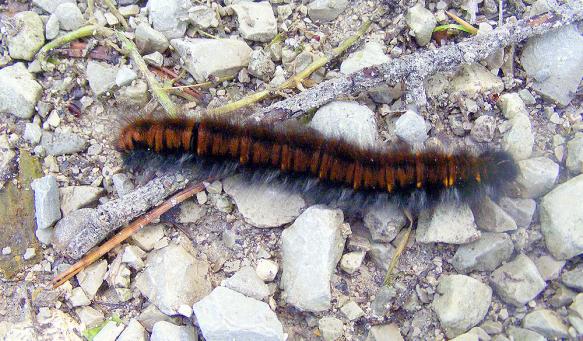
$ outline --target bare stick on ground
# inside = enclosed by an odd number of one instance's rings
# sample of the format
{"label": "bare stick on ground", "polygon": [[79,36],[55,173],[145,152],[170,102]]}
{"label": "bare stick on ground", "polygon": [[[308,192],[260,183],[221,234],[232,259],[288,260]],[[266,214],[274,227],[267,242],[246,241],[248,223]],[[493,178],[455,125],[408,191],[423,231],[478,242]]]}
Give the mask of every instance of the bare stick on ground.
{"label": "bare stick on ground", "polygon": [[414,220],[412,215],[410,211],[404,210],[405,215],[409,221],[409,224],[405,231],[405,232],[396,249],[389,264],[387,272],[385,276],[383,284],[386,286],[391,286],[393,282],[394,278],[394,270],[397,265],[401,255],[404,251],[408,243],[411,233],[413,229],[413,224]]}
{"label": "bare stick on ground", "polygon": [[[475,36],[459,43],[445,46],[435,50],[426,50],[396,59],[386,63],[366,68],[356,72],[329,80],[292,97],[275,103],[252,114],[249,118],[257,121],[268,118],[272,120],[283,120],[298,116],[312,109],[317,108],[340,97],[364,91],[385,84],[395,84],[406,78],[413,79],[424,79],[438,72],[457,70],[461,65],[475,63],[484,59],[499,49],[522,41],[533,36],[540,35],[583,19],[583,1],[571,1],[570,3],[557,7],[554,13],[548,13],[506,24],[485,35]],[[406,97],[409,104],[426,103],[425,92],[412,89],[406,89],[413,94]],[[411,82],[416,85],[420,82]]]}
{"label": "bare stick on ground", "polygon": [[85,268],[97,260],[143,227],[159,217],[173,207],[193,196],[204,189],[204,183],[198,183],[187,188],[171,197],[162,204],[133,222],[120,231],[105,243],[94,250],[90,252],[64,272],[55,277],[52,281],[53,287],[57,288]]}

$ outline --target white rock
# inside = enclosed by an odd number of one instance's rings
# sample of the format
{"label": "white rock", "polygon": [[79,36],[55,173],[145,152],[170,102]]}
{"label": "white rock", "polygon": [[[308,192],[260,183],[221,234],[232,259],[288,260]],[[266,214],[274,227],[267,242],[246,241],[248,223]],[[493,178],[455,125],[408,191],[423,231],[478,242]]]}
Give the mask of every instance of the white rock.
{"label": "white rock", "polygon": [[514,250],[514,246],[509,236],[504,233],[490,233],[486,232],[481,234],[480,239],[474,242],[460,246],[456,252],[452,260],[452,264],[458,272],[466,273],[473,271],[493,271],[505,261],[509,260]]}
{"label": "white rock", "polygon": [[66,31],[72,31],[77,29],[81,27],[85,24],[85,20],[80,10],[75,3],[63,3],[56,8],[53,14],[57,17],[60,24],[60,28]]}
{"label": "white rock", "polygon": [[417,4],[408,10],[405,18],[407,24],[412,31],[415,37],[416,41],[420,46],[424,46],[428,44],[431,40],[433,30],[437,24],[437,21],[432,13],[428,9],[424,8],[422,4]]}
{"label": "white rock", "polygon": [[152,334],[149,341],[196,341],[197,337],[193,327],[191,326],[179,326],[169,322],[161,321],[156,323],[153,327]]}
{"label": "white rock", "polygon": [[124,330],[115,341],[147,341],[147,334],[144,328],[136,319],[132,318]]}
{"label": "white rock", "polygon": [[[79,318],[80,322],[85,325],[86,328],[91,328],[95,327],[100,324],[104,319],[104,314],[100,311],[93,308],[89,306],[83,306],[74,310]],[[129,341],[128,339],[123,341]]]}
{"label": "white rock", "polygon": [[190,318],[192,315],[192,307],[188,305],[184,304],[183,304],[179,306],[177,310],[178,314],[183,316],[187,318]]}
{"label": "white rock", "polygon": [[283,340],[284,338],[282,326],[276,315],[269,307],[266,303],[247,297],[230,289],[218,286],[208,295],[194,305],[193,310],[203,335],[205,339],[210,341],[221,340],[256,340],[260,341],[275,340]]}
{"label": "white rock", "polygon": [[561,271],[566,262],[564,261],[559,261],[555,260],[552,256],[544,255],[533,260],[541,276],[545,281],[558,279]]}
{"label": "white rock", "polygon": [[171,44],[185,62],[185,67],[197,82],[205,82],[209,76],[221,77],[234,76],[243,68],[246,67],[249,63],[252,50],[245,42],[231,39],[175,39],[171,40]]}
{"label": "white rock", "polygon": [[547,309],[540,309],[529,313],[523,318],[523,327],[527,329],[532,330],[540,334],[552,339],[558,338],[559,339],[569,338],[568,328],[563,323],[558,315],[552,311]]}
{"label": "white rock", "polygon": [[202,29],[207,29],[211,27],[218,27],[219,23],[219,18],[215,10],[207,6],[201,5],[191,7],[188,12],[188,18],[191,24],[195,27]]}
{"label": "white rock", "polygon": [[125,327],[123,323],[119,323],[112,321],[108,321],[102,329],[93,337],[93,341],[116,341],[116,338],[121,334]]}
{"label": "white rock", "polygon": [[182,304],[192,304],[210,292],[210,283],[208,277],[208,264],[206,261],[198,260],[188,253],[182,246],[172,244],[168,246],[150,253],[146,261],[146,266],[143,272],[139,273],[136,277],[136,286],[144,296],[148,298],[153,303],[164,313],[170,315],[177,314],[178,307]]}
{"label": "white rock", "polygon": [[23,253],[23,259],[25,260],[29,260],[36,256],[36,252],[35,248],[26,248],[24,255]]}
{"label": "white rock", "polygon": [[528,116],[523,114],[518,114],[510,120],[511,128],[504,134],[502,142],[502,148],[513,156],[517,160],[523,160],[528,158],[531,156],[534,144],[534,136],[532,130],[532,126]]}
{"label": "white rock", "polygon": [[480,233],[477,229],[471,209],[466,205],[457,206],[453,204],[442,203],[438,205],[433,212],[429,210],[422,211],[419,216],[418,225],[416,233],[416,241],[422,243],[431,243],[440,242],[454,244],[465,244],[479,239]]}
{"label": "white rock", "polygon": [[151,224],[144,227],[130,237],[133,243],[145,251],[149,251],[153,249],[155,244],[164,237],[164,224]]}
{"label": "white rock", "polygon": [[188,23],[179,19],[184,12],[185,14],[192,5],[189,0],[148,0],[147,7],[149,15],[149,20],[155,30],[164,34],[168,39],[179,38],[185,34]]}
{"label": "white rock", "polygon": [[172,323],[179,323],[179,319],[170,317],[161,312],[154,304],[149,304],[136,318],[141,325],[149,332],[153,331],[153,327],[157,322],[164,321]]}
{"label": "white rock", "polygon": [[412,146],[416,146],[421,144],[425,142],[428,137],[427,132],[427,127],[424,118],[413,111],[409,110],[399,117],[395,123],[395,134],[401,139],[407,143]]}
{"label": "white rock", "polygon": [[135,34],[135,43],[139,50],[143,54],[148,54],[157,51],[162,53],[166,51],[169,46],[168,38],[161,33],[155,30],[145,23],[141,23],[136,27]]}
{"label": "white rock", "polygon": [[583,230],[580,225],[583,220],[583,175],[580,175],[558,186],[552,191],[542,198],[540,211],[541,231],[544,237],[547,247],[555,259],[561,260],[568,259],[583,253]]}
{"label": "white rock", "polygon": [[518,195],[523,198],[537,198],[549,192],[554,186],[559,174],[559,165],[544,156],[535,158],[524,160],[518,162],[519,174],[516,180]]}
{"label": "white rock", "polygon": [[61,121],[57,111],[56,110],[52,110],[45,122],[46,123],[53,129],[59,126]]}
{"label": "white rock", "polygon": [[95,202],[104,193],[104,189],[99,187],[87,186],[67,186],[59,189],[60,201],[60,208],[64,215],[67,215],[73,211],[87,206]]}
{"label": "white rock", "polygon": [[465,332],[479,323],[486,315],[490,306],[492,297],[492,289],[487,285],[471,277],[462,275],[445,275],[440,277],[437,289],[437,296],[434,300],[432,306],[445,330],[449,339]]}
{"label": "white rock", "polygon": [[156,51],[155,52],[143,56],[144,61],[148,64],[153,66],[160,67],[163,65],[164,57],[160,52]]}
{"label": "white rock", "polygon": [[222,285],[252,298],[259,300],[265,300],[269,295],[269,288],[257,274],[253,268],[249,266],[245,266],[229,278],[223,281]]}
{"label": "white rock", "polygon": [[267,1],[261,2],[239,2],[232,7],[237,16],[238,26],[238,30],[243,38],[249,40],[263,42],[268,42],[272,40],[277,33],[277,23],[271,4]]}
{"label": "white rock", "polygon": [[349,55],[342,63],[340,67],[340,72],[344,74],[352,73],[360,70],[366,67],[386,63],[390,61],[390,58],[383,53],[382,45],[376,42],[369,42],[360,50]]}
{"label": "white rock", "polygon": [[3,247],[2,250],[2,255],[10,255],[12,252],[12,248],[8,246],[7,247]]}
{"label": "white rock", "polygon": [[358,251],[354,252],[350,252],[343,255],[341,259],[340,263],[341,269],[348,273],[352,274],[360,267],[364,259],[366,253],[362,251]]}
{"label": "white rock", "polygon": [[363,221],[370,232],[373,240],[381,242],[390,242],[395,238],[401,229],[408,222],[402,210],[394,203],[387,201],[383,201],[370,206],[365,209]]}
{"label": "white rock", "polygon": [[569,25],[542,35],[529,39],[522,52],[521,63],[528,75],[534,78],[533,88],[543,96],[564,106],[568,105],[575,94],[583,76],[583,38],[574,25]]}
{"label": "white rock", "polygon": [[504,84],[502,80],[493,74],[485,67],[479,64],[472,64],[470,65],[464,65],[461,69],[451,81],[450,85],[452,94],[458,96],[468,95],[472,97],[489,91],[499,93],[504,90]]}
{"label": "white rock", "polygon": [[32,3],[37,6],[41,8],[47,12],[52,13],[55,11],[58,6],[64,3],[74,3],[77,1],[73,0],[33,0]]}
{"label": "white rock", "polygon": [[541,335],[533,331],[527,330],[529,329],[518,328],[513,326],[509,326],[507,333],[508,335],[509,336],[513,338],[513,340],[536,341],[546,341],[547,339]]}
{"label": "white rock", "polygon": [[405,341],[401,335],[399,327],[395,324],[386,324],[384,325],[376,325],[371,327],[368,335],[365,341]]}
{"label": "white rock", "polygon": [[37,51],[43,46],[45,41],[44,36],[44,25],[41,18],[37,13],[30,11],[24,11],[15,14],[12,18],[12,25],[14,25],[14,32],[10,29],[7,41],[8,50],[11,58],[14,59],[32,60]]}
{"label": "white rock", "polygon": [[503,232],[515,230],[517,229],[517,225],[513,218],[488,197],[486,197],[481,202],[477,204],[473,211],[477,226],[482,230],[492,232]]}
{"label": "white rock", "polygon": [[348,320],[352,321],[364,316],[364,312],[357,303],[353,301],[350,301],[344,305],[340,308],[341,312],[345,315]]}
{"label": "white rock", "polygon": [[106,63],[90,60],[87,65],[86,76],[90,86],[94,93],[98,96],[105,93],[111,89],[115,85],[115,81],[117,73],[117,67],[114,67]]}
{"label": "white rock", "polygon": [[38,229],[45,229],[50,227],[61,218],[59,194],[57,182],[55,176],[50,175],[37,179],[33,180],[31,186],[35,194],[35,217]]}
{"label": "white rock", "polygon": [[124,249],[121,260],[121,262],[127,264],[133,269],[138,271],[142,269],[145,265],[143,259],[145,256],[145,252],[137,246],[131,245],[127,245]]}
{"label": "white rock", "polygon": [[344,332],[343,328],[344,328],[342,321],[337,318],[327,316],[322,318],[318,322],[318,328],[322,334],[322,338],[326,341],[333,341],[338,339],[342,336]]}
{"label": "white rock", "polygon": [[18,63],[0,69],[0,113],[9,113],[21,118],[27,119],[32,117],[35,109],[36,104],[42,95],[42,88],[40,84],[35,81],[33,75],[28,71],[23,63]]}
{"label": "white rock", "polygon": [[278,264],[275,261],[267,259],[260,259],[257,261],[257,265],[255,269],[258,277],[262,280],[266,282],[270,282],[274,280],[278,272],[279,268]]}
{"label": "white rock", "polygon": [[516,198],[502,197],[499,201],[499,206],[511,216],[515,221],[518,227],[529,227],[536,209],[536,202],[532,199],[524,199]]}
{"label": "white rock", "polygon": [[345,239],[341,232],[341,226],[344,220],[342,211],[329,209],[323,206],[312,206],[302,213],[290,227],[282,232],[282,270],[281,285],[286,295],[286,302],[302,310],[315,312],[329,309],[331,298],[330,281],[332,273],[341,257]]}
{"label": "white rock", "polygon": [[503,114],[507,119],[511,119],[518,115],[529,115],[524,102],[518,93],[507,93],[500,96],[497,103],[501,110]]}
{"label": "white rock", "polygon": [[311,20],[321,22],[326,22],[331,21],[335,19],[347,8],[348,4],[348,0],[315,0],[310,2],[307,7],[309,16]]}
{"label": "white rock", "polygon": [[567,143],[567,152],[566,165],[569,170],[572,174],[579,174],[583,172],[583,134],[577,134],[572,140]]}
{"label": "white rock", "polygon": [[511,262],[505,264],[494,271],[491,276],[491,281],[497,294],[506,302],[519,307],[523,306],[544,290],[546,284],[532,260],[522,253]]}
{"label": "white rock", "polygon": [[80,286],[83,290],[89,299],[92,300],[100,287],[104,281],[108,266],[107,260],[101,260],[91,265],[80,272],[76,276]]}
{"label": "white rock", "polygon": [[74,307],[87,306],[91,304],[91,302],[81,287],[77,287],[72,290],[69,298],[68,298],[73,308]]}
{"label": "white rock", "polygon": [[125,86],[131,84],[131,82],[137,78],[137,75],[135,71],[126,66],[122,66],[118,71],[116,75],[115,82],[117,86],[122,87],[120,86]]}
{"label": "white rock", "polygon": [[299,194],[288,191],[283,184],[275,183],[265,183],[259,184],[247,181],[240,175],[235,175],[224,180],[223,184],[225,192],[233,198],[240,212],[243,216],[246,222],[258,228],[268,228],[280,226],[291,222],[297,217],[305,206],[305,201]]}
{"label": "white rock", "polygon": [[357,144],[364,147],[372,147],[378,144],[379,137],[374,113],[367,107],[356,102],[338,101],[334,101],[319,108],[309,124],[309,126],[317,130],[326,136],[332,138],[337,138],[341,137],[349,142]]}

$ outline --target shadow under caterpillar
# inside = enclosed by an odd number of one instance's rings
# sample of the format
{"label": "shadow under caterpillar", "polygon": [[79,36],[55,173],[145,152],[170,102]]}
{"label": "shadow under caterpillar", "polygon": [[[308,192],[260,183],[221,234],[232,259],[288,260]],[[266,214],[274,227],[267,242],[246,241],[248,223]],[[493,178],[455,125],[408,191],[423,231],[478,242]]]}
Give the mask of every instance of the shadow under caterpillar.
{"label": "shadow under caterpillar", "polygon": [[433,207],[439,202],[448,201],[474,203],[486,195],[497,197],[516,177],[518,172],[516,164],[511,155],[503,151],[487,150],[478,154],[465,150],[452,153],[431,149],[416,151],[406,148],[365,148],[340,138],[328,138],[316,130],[302,125],[272,125],[261,123],[244,123],[217,117],[206,117],[199,120],[191,118],[138,118],[127,124],[120,132],[117,148],[127,156],[136,152],[177,158],[185,157],[219,163],[234,161],[245,169],[254,171],[275,170],[280,175],[293,177],[307,184],[317,182],[326,189],[340,188],[358,193],[383,195],[403,208],[414,212]]}

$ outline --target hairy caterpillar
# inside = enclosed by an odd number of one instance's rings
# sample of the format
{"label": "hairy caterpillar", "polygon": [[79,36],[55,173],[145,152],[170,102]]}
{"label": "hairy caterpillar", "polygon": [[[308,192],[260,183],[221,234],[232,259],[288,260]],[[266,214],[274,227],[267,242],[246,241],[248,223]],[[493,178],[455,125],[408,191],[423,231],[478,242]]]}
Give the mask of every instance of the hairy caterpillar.
{"label": "hairy caterpillar", "polygon": [[142,151],[168,156],[189,156],[214,162],[235,161],[244,168],[277,170],[281,174],[318,180],[328,187],[341,187],[356,192],[384,194],[404,208],[414,211],[432,207],[440,201],[475,202],[485,195],[496,196],[517,176],[517,165],[507,152],[488,150],[477,155],[467,150],[451,153],[435,150],[412,151],[406,148],[362,148],[339,138],[327,138],[314,129],[298,125],[284,125],[274,126],[261,123],[242,123],[215,117],[207,117],[199,120],[188,118],[138,118],[123,127],[118,140],[118,149],[127,154]]}

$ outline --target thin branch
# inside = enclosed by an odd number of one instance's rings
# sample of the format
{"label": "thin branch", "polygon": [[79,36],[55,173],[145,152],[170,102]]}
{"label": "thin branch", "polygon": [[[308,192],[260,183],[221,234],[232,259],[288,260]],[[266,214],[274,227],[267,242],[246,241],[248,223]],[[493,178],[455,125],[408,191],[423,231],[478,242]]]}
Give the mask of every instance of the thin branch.
{"label": "thin branch", "polygon": [[312,109],[317,108],[338,98],[373,88],[383,84],[394,84],[414,74],[421,79],[438,72],[457,70],[461,65],[479,62],[501,48],[520,42],[528,38],[545,33],[583,19],[583,3],[579,1],[575,1],[555,8],[556,13],[548,13],[504,25],[495,29],[489,34],[474,36],[456,44],[444,46],[435,50],[426,50],[396,59],[386,63],[366,68],[351,74],[341,76],[324,82],[310,89],[285,100],[277,102],[252,114],[249,119],[258,121],[263,119],[278,120],[283,120],[298,116]]}
{"label": "thin branch", "polygon": [[172,208],[205,189],[204,184],[201,182],[187,188],[171,197],[160,205],[131,223],[116,234],[106,242],[97,248],[87,254],[81,259],[70,267],[65,271],[55,277],[52,281],[53,288],[57,288],[75,275],[94,262],[142,228],[153,221]]}
{"label": "thin branch", "polygon": [[473,35],[475,35],[478,33],[478,29],[477,29],[472,25],[464,20],[453,13],[446,11],[445,13],[449,16],[460,25],[469,33]]}
{"label": "thin branch", "polygon": [[301,85],[302,82],[314,72],[325,65],[330,61],[343,53],[366,33],[372,23],[372,20],[366,20],[354,35],[348,38],[326,56],[320,57],[314,61],[306,68],[293,76],[275,89],[268,89],[257,92],[243,98],[220,107],[208,110],[207,113],[210,115],[224,114],[243,108],[266,98],[270,95],[282,90],[296,87]]}
{"label": "thin branch", "polygon": [[110,0],[103,0],[103,1],[106,5],[111,13],[115,16],[125,29],[129,27],[127,22],[123,16],[116,7],[114,3]]}
{"label": "thin branch", "polygon": [[178,110],[176,106],[172,101],[167,93],[149,70],[146,63],[140,54],[135,44],[126,37],[123,32],[116,31],[116,35],[121,43],[124,50],[128,52],[129,56],[134,62],[146,80],[152,93],[170,117],[174,117],[178,115]]}

